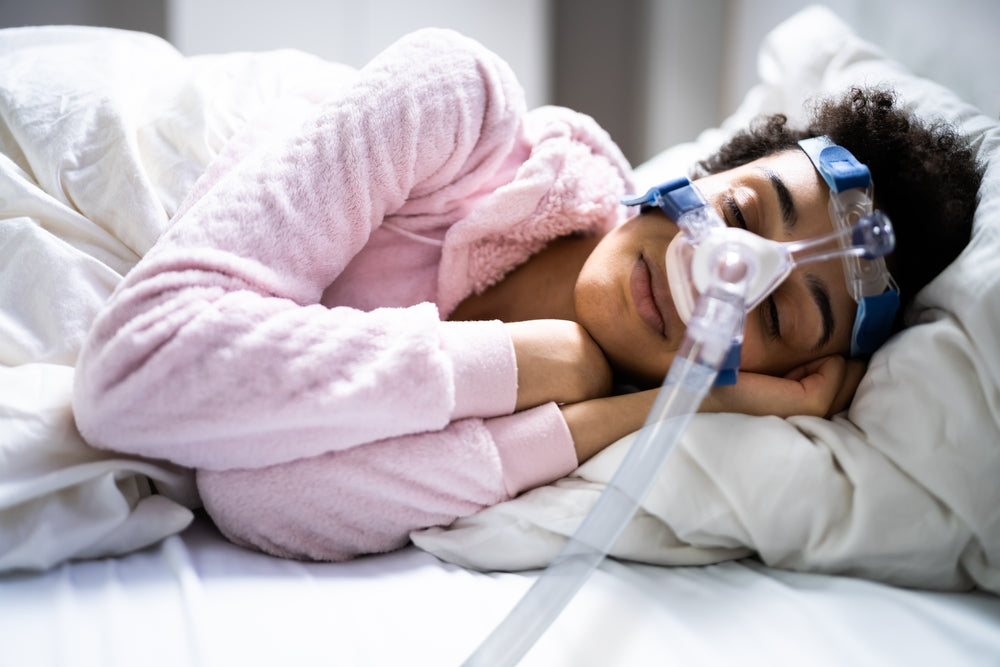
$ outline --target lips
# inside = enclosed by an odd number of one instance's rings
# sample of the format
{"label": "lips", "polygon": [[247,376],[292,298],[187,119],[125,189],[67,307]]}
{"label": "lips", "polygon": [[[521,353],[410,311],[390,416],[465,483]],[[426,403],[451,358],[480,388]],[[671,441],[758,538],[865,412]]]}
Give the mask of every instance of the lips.
{"label": "lips", "polygon": [[644,256],[640,256],[635,263],[630,279],[630,288],[634,305],[640,318],[648,327],[660,336],[665,336],[667,332],[667,317],[673,314],[673,310],[668,289],[665,280],[657,279],[664,274],[651,268],[649,263]]}

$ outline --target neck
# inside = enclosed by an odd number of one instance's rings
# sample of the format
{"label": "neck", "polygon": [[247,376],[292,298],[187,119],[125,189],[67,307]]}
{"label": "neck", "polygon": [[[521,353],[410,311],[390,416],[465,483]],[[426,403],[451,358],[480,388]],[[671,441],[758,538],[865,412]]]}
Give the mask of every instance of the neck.
{"label": "neck", "polygon": [[558,319],[575,320],[574,291],[577,278],[583,265],[600,238],[575,236],[556,239],[496,284],[479,294],[468,297],[448,317],[452,320],[475,320],[498,319],[508,322],[542,319]]}

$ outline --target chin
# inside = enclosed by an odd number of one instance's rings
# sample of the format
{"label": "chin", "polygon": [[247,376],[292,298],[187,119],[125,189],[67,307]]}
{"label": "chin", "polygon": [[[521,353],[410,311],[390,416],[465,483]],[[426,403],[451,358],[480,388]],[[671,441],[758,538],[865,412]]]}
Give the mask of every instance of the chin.
{"label": "chin", "polygon": [[639,389],[654,388],[660,386],[676,355],[669,342],[641,325],[627,326],[630,321],[628,313],[621,313],[617,318],[609,311],[594,311],[594,317],[578,319],[601,349],[613,369],[616,383],[633,386]]}

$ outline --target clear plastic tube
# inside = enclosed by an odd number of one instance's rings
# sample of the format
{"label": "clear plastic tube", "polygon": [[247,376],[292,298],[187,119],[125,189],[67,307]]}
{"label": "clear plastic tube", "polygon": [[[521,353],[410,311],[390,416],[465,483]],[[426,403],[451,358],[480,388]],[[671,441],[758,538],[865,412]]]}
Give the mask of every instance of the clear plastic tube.
{"label": "clear plastic tube", "polygon": [[533,586],[464,664],[470,667],[515,665],[537,641],[602,561],[618,539],[653,484],[661,467],[714,382],[717,370],[679,356],[671,366],[665,390],[660,391],[650,414],[626,457],[578,529]]}
{"label": "clear plastic tube", "polygon": [[717,270],[721,287],[713,290],[701,300],[678,353],[642,429],[613,477],[579,527],[545,571],[507,616],[464,663],[467,667],[515,665],[547,629],[610,551],[651,488],[660,470],[714,382],[720,366],[733,340],[741,337],[745,313],[744,304],[747,270],[739,253],[731,250],[718,257]]}

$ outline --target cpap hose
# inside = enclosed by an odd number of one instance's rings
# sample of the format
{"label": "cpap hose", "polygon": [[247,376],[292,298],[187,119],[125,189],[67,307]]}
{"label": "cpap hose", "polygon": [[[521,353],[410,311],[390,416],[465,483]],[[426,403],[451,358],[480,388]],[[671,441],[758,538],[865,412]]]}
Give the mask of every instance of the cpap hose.
{"label": "cpap hose", "polygon": [[540,577],[507,616],[464,663],[468,667],[514,665],[527,653],[611,550],[652,486],[661,468],[712,386],[734,340],[742,339],[747,268],[739,252],[730,248],[722,253],[718,266],[722,285],[704,294],[689,324],[680,350],[672,364],[642,429],[611,480],[579,527]]}

